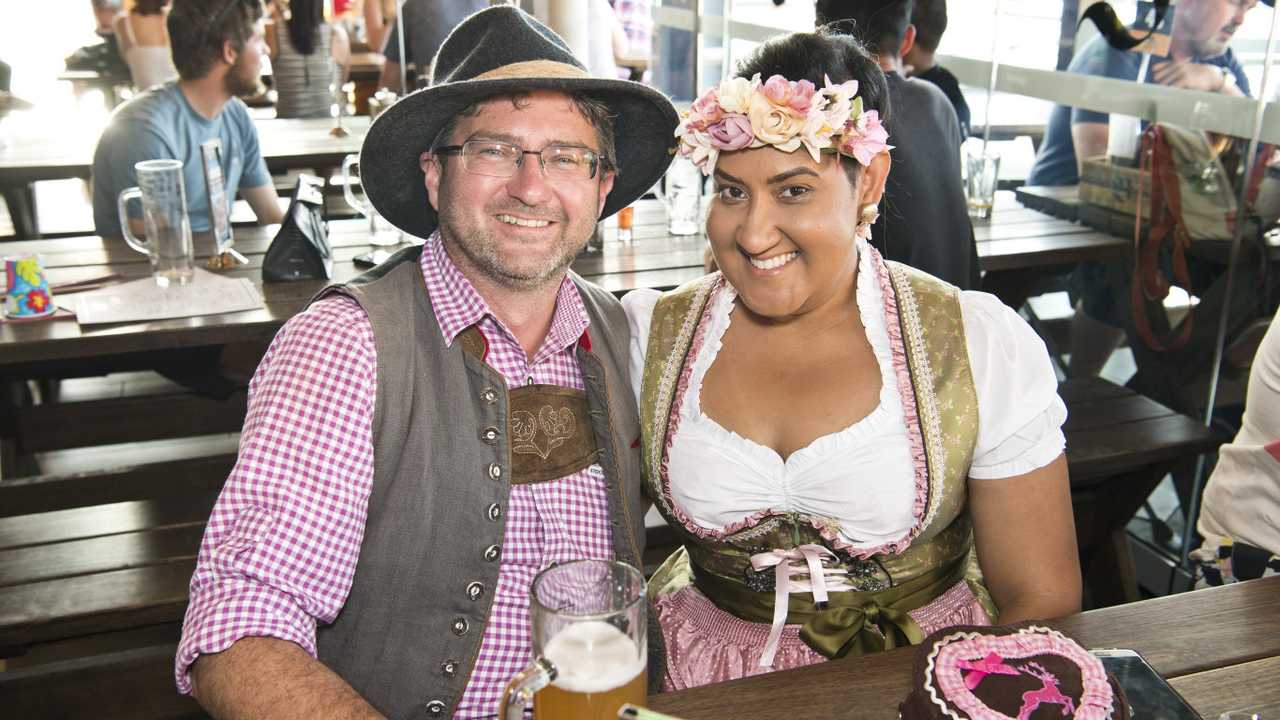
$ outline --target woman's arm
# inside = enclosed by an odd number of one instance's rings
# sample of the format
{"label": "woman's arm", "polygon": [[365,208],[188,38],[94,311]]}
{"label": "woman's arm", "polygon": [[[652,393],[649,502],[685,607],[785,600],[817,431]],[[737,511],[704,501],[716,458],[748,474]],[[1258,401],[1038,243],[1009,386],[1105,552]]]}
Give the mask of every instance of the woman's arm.
{"label": "woman's arm", "polygon": [[363,13],[365,21],[365,31],[367,43],[371,52],[382,53],[385,46],[390,24],[386,19],[382,11],[381,0],[364,0]]}
{"label": "woman's arm", "polygon": [[1078,612],[1081,606],[1081,580],[1065,455],[1047,465],[1020,476],[986,480],[970,479],[968,483],[969,501],[979,562],[988,588],[1000,612],[998,621],[1002,624],[1026,620],[1055,618]]}
{"label": "woman's arm", "polygon": [[270,58],[273,62],[277,60],[279,48],[277,34],[277,21],[269,21],[265,23],[264,38],[268,47]]}

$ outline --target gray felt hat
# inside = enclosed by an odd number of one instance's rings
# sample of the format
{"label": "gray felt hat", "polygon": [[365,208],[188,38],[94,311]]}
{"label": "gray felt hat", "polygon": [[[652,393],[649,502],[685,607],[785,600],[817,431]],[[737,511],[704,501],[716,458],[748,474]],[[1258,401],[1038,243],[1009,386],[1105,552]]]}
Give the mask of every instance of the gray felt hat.
{"label": "gray felt hat", "polygon": [[366,195],[379,213],[396,227],[419,237],[426,237],[437,228],[437,213],[429,204],[419,160],[448,119],[484,97],[540,89],[584,93],[610,108],[616,137],[617,175],[601,216],[608,216],[632,203],[659,180],[671,161],[678,140],[673,136],[679,117],[669,100],[658,91],[636,82],[591,77],[559,36],[525,12],[512,6],[493,6],[471,15],[451,32],[436,55],[431,86],[408,95],[379,115],[366,135],[361,150],[361,179]]}

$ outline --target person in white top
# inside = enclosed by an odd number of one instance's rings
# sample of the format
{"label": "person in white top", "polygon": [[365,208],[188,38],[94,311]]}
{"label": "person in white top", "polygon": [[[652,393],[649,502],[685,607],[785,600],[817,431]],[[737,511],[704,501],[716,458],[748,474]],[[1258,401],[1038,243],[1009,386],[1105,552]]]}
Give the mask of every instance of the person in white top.
{"label": "person in white top", "polygon": [[172,58],[170,43],[166,25],[169,0],[135,0],[129,12],[116,15],[113,26],[121,54],[129,69],[135,87],[140,91],[178,77]]}
{"label": "person in white top", "polygon": [[680,689],[919,641],[938,627],[1059,617],[1080,609],[1081,587],[1061,426],[1066,414],[1044,344],[1018,315],[990,294],[960,290],[911,268],[884,261],[867,241],[891,164],[881,118],[888,110],[886,79],[855,38],[818,31],[776,38],[761,45],[731,78],[696,100],[679,129],[681,151],[715,180],[705,231],[720,272],[669,294],[636,290],[622,300],[632,326],[632,378],[640,403],[648,494],[686,543],[650,582],[667,646],[667,688]]}
{"label": "person in white top", "polygon": [[1234,440],[1219,449],[1218,461],[1206,486],[1197,529],[1204,538],[1204,544],[1195,554],[1204,564],[1210,585],[1280,573],[1280,485],[1280,315],[1272,319],[1251,366],[1242,425]]}

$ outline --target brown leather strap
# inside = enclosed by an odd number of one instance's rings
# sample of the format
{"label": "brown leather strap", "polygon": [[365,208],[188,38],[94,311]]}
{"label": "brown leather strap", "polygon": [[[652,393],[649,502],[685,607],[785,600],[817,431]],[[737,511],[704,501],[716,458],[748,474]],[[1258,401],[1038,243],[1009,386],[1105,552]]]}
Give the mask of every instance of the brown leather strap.
{"label": "brown leather strap", "polygon": [[[1135,258],[1131,289],[1131,301],[1137,333],[1148,346],[1159,352],[1179,349],[1190,340],[1194,318],[1194,308],[1189,309],[1179,331],[1171,338],[1157,338],[1147,315],[1148,303],[1161,304],[1173,283],[1192,293],[1186,256],[1191,241],[1181,220],[1181,202],[1178,175],[1170,146],[1158,124],[1152,124],[1144,134],[1135,223]],[[1142,179],[1148,175],[1151,180],[1150,214],[1152,225],[1146,239],[1141,236]],[[1173,280],[1166,278],[1159,265],[1161,249],[1166,242],[1171,242]]]}
{"label": "brown leather strap", "polygon": [[[511,484],[525,484],[549,481],[577,472],[597,461],[598,449],[590,418],[590,409],[585,391],[550,384],[533,384],[506,391],[509,402],[508,435],[511,441]],[[487,342],[478,328],[472,326],[460,333],[458,339],[464,351],[482,362],[486,361]]]}

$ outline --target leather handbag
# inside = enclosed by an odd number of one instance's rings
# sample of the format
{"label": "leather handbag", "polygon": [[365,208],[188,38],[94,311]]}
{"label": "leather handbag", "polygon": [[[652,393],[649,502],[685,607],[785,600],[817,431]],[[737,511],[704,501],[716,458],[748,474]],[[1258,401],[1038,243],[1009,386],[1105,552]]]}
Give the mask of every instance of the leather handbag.
{"label": "leather handbag", "polygon": [[262,271],[264,282],[303,280],[328,280],[332,274],[332,256],[327,234],[327,225],[324,219],[323,179],[302,174],[295,186],[283,223],[268,249],[264,259]]}

